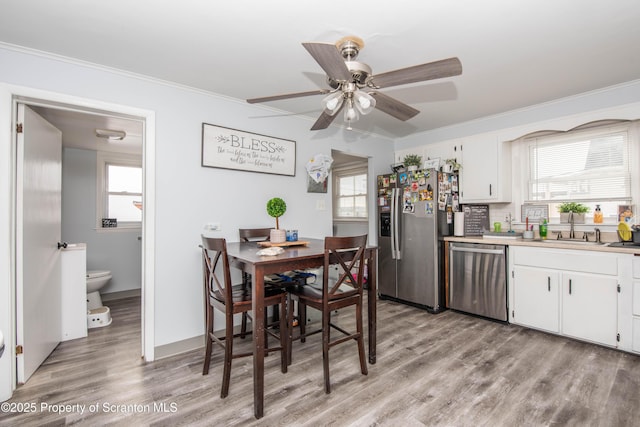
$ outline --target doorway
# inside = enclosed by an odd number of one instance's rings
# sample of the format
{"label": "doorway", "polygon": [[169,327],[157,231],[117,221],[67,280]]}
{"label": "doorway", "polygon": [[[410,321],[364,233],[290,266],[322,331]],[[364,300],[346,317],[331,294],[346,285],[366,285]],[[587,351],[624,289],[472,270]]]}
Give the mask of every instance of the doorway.
{"label": "doorway", "polygon": [[[2,101],[7,101],[9,94],[11,103],[10,114],[13,131],[10,141],[4,139],[4,135],[0,136],[0,145],[4,148],[10,147],[11,157],[12,182],[15,189],[16,155],[16,124],[15,113],[18,104],[24,104],[36,109],[47,112],[63,111],[89,115],[101,115],[107,118],[123,118],[140,121],[142,130],[141,134],[142,140],[141,147],[143,174],[143,200],[142,228],[140,233],[141,269],[140,277],[141,285],[141,354],[145,361],[154,361],[153,310],[154,270],[153,266],[155,183],[154,179],[155,139],[155,115],[152,111],[61,95],[57,95],[30,89],[8,87],[8,91],[1,87]],[[15,214],[17,193],[10,196],[12,214],[8,225],[11,230],[11,252],[10,256],[12,268],[9,282],[0,281],[0,290],[4,294],[8,293],[12,296],[7,300],[12,314],[7,323],[0,325],[6,331],[16,331],[15,303],[17,270],[15,266],[20,265],[19,260],[22,256],[16,248],[16,236],[18,232]],[[2,380],[2,397],[4,401],[6,388],[5,379],[11,383],[11,390],[15,389],[16,383],[15,363],[4,360],[0,367]],[[16,351],[16,334],[4,333],[8,351],[4,355],[9,361],[15,361]],[[3,102],[0,112],[7,120],[7,103]],[[26,259],[23,264],[27,267],[30,260]]]}

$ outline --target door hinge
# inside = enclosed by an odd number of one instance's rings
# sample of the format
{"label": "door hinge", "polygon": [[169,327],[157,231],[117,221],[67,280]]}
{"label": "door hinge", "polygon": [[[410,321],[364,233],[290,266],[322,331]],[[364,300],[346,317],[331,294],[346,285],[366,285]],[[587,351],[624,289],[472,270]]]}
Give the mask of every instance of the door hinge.
{"label": "door hinge", "polygon": [[620,336],[619,332],[616,336],[616,341],[619,342],[620,342]]}
{"label": "door hinge", "polygon": [[511,273],[512,274],[512,278],[515,278],[515,274],[514,276],[515,273],[513,269]]}
{"label": "door hinge", "polygon": [[515,312],[516,311],[512,310],[512,318],[515,318]]}
{"label": "door hinge", "polygon": [[23,353],[23,346],[21,345],[17,345],[16,348],[16,355],[24,354]]}
{"label": "door hinge", "polygon": [[22,123],[18,123],[16,126],[16,133],[23,133],[23,125]]}
{"label": "door hinge", "polygon": [[621,288],[620,284],[617,284],[617,292],[620,293],[621,293]]}

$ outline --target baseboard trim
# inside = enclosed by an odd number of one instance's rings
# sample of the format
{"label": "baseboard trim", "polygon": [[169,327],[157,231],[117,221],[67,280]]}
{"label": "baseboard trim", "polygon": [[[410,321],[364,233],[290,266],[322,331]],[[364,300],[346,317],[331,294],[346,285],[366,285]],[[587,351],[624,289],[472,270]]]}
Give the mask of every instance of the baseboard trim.
{"label": "baseboard trim", "polygon": [[[204,334],[194,337],[155,347],[154,350],[154,356],[156,360],[173,356],[195,350],[204,349],[205,345],[205,336]],[[234,333],[239,333],[241,329],[241,325],[234,325]],[[224,335],[224,330],[217,330],[216,334]],[[248,329],[251,330],[251,321],[248,324]],[[249,335],[247,339],[251,339],[251,335]]]}
{"label": "baseboard trim", "polygon": [[176,342],[155,347],[154,352],[155,360],[169,357],[201,348],[203,348],[205,343],[204,334],[203,335],[197,336]]}
{"label": "baseboard trim", "polygon": [[127,298],[132,297],[141,297],[141,289],[139,288],[135,289],[113,292],[111,293],[101,294],[101,299],[104,303],[104,301],[110,301]]}

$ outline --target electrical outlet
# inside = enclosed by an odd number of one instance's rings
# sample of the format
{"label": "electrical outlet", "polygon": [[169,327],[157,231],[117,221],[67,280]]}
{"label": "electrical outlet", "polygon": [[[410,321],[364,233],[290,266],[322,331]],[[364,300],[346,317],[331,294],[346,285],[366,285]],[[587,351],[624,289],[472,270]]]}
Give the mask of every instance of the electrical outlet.
{"label": "electrical outlet", "polygon": [[220,231],[221,229],[220,223],[206,223],[204,229],[210,231]]}
{"label": "electrical outlet", "polygon": [[321,211],[326,210],[325,201],[322,199],[316,201],[316,210],[317,210]]}

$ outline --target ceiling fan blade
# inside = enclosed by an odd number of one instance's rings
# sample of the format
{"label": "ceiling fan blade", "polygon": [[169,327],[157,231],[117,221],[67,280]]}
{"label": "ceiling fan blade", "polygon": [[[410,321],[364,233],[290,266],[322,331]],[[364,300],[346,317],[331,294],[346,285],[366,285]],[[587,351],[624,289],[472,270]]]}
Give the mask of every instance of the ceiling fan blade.
{"label": "ceiling fan blade", "polygon": [[310,130],[320,130],[325,129],[331,124],[342,109],[342,107],[341,106],[340,110],[333,115],[330,115],[323,111],[320,116],[311,128]]}
{"label": "ceiling fan blade", "polygon": [[326,73],[331,78],[338,81],[349,81],[352,79],[352,75],[346,65],[342,56],[334,44],[324,43],[314,43],[308,42],[302,44]]}
{"label": "ceiling fan blade", "polygon": [[272,96],[257,98],[247,99],[246,101],[251,104],[255,103],[259,103],[272,101],[292,98],[308,96],[313,95],[317,95],[326,94],[330,92],[330,90],[321,89],[321,90],[284,94]]}
{"label": "ceiling fan blade", "polygon": [[375,87],[383,88],[393,86],[453,76],[462,74],[462,66],[460,60],[456,57],[414,66],[378,74],[372,77],[372,82]]}
{"label": "ceiling fan blade", "polygon": [[370,92],[369,94],[375,98],[376,102],[375,108],[380,110],[402,121],[405,121],[417,115],[420,111],[408,105],[380,92]]}

